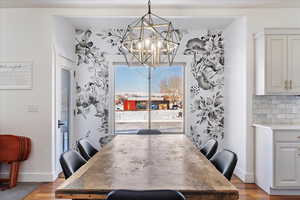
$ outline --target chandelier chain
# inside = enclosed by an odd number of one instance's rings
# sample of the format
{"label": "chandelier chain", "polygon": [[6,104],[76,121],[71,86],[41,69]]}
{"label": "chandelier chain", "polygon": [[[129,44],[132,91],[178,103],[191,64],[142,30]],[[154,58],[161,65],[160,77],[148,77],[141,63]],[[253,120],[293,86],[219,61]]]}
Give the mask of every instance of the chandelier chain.
{"label": "chandelier chain", "polygon": [[149,0],[148,3],[148,14],[151,14],[151,1]]}

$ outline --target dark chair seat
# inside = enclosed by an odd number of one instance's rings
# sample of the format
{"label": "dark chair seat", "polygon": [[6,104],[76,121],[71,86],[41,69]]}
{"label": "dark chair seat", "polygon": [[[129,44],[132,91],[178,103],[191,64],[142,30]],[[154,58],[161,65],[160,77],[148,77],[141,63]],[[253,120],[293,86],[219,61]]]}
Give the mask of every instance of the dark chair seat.
{"label": "dark chair seat", "polygon": [[237,163],[237,156],[235,153],[228,150],[223,150],[215,155],[211,160],[210,158],[211,163],[229,180],[230,180],[233,174],[233,172]]}
{"label": "dark chair seat", "polygon": [[140,135],[155,135],[162,134],[161,131],[160,131],[156,129],[142,129],[138,131],[137,134]]}
{"label": "dark chair seat", "polygon": [[200,152],[205,156],[206,156],[207,159],[211,159],[213,157],[217,150],[218,146],[218,142],[214,139],[209,139],[211,140],[208,140],[204,146],[200,149]]}
{"label": "dark chair seat", "polygon": [[155,190],[143,191],[123,190],[117,190],[109,193],[107,197],[107,200],[185,200],[185,198],[180,192],[169,190]]}
{"label": "dark chair seat", "polygon": [[63,153],[60,158],[60,163],[63,170],[64,175],[66,179],[68,178],[74,173],[82,166],[87,162],[78,152],[74,151],[69,151],[64,153]]}
{"label": "dark chair seat", "polygon": [[95,155],[98,151],[88,140],[89,139],[84,138],[84,139],[79,140],[77,146],[78,144],[78,149],[83,158],[88,161],[89,159]]}

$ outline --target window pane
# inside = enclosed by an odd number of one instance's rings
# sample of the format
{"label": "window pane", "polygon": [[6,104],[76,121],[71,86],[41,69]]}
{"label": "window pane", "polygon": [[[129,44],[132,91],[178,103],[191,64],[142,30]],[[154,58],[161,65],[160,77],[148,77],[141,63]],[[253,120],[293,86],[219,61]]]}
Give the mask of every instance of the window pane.
{"label": "window pane", "polygon": [[[184,70],[182,66],[176,66],[168,67],[164,66],[160,67],[150,68],[151,72],[150,77],[151,90],[149,92],[149,82],[148,78],[149,74],[149,68],[144,66],[130,67],[123,65],[115,67],[115,132],[118,134],[134,134],[141,129],[157,129],[164,133],[183,133],[184,106],[183,101],[184,96],[183,85]],[[151,94],[151,110],[149,114],[149,94]]]}

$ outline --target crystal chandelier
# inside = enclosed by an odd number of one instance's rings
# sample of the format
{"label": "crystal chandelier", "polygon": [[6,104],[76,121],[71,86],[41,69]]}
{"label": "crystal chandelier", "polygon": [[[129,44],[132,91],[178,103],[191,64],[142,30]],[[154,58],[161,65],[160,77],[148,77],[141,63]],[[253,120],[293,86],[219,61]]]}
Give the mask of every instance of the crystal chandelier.
{"label": "crystal chandelier", "polygon": [[130,60],[132,62],[137,62],[140,64],[149,66],[166,65],[166,64],[170,66],[173,64],[177,51],[179,47],[181,38],[179,31],[174,28],[171,22],[163,18],[156,15],[151,12],[151,4],[150,0],[148,2],[148,12],[140,18],[128,25],[124,35],[121,41],[123,47],[129,52]]}

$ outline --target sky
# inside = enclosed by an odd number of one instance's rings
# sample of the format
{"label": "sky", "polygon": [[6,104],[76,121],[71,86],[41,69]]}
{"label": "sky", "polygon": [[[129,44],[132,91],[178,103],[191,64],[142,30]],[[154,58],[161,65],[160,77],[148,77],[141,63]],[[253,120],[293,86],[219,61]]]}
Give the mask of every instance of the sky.
{"label": "sky", "polygon": [[[148,79],[147,81],[148,73],[148,68],[146,67],[129,67],[124,65],[120,65],[115,67],[115,93],[134,92],[141,92],[145,93],[148,92]],[[174,76],[183,76],[183,67],[181,66],[174,66],[170,67],[166,66],[161,66],[163,67],[158,67],[152,68],[152,92],[155,93],[159,93],[160,91],[160,87],[159,87],[161,80]]]}

